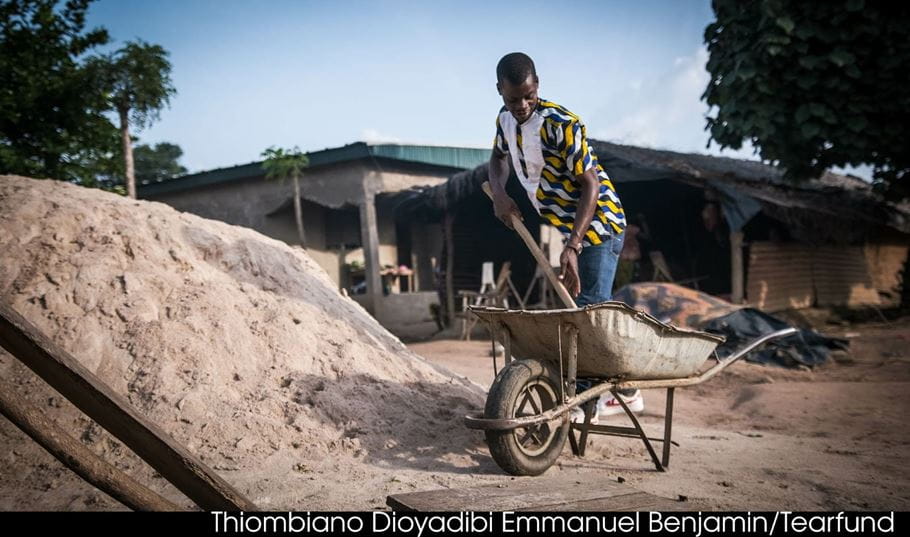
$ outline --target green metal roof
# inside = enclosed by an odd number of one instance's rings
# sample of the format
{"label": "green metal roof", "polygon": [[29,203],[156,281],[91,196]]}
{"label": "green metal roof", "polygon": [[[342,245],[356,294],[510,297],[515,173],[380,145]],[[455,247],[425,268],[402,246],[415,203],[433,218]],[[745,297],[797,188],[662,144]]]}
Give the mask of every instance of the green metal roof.
{"label": "green metal roof", "polygon": [[[342,162],[364,159],[379,158],[427,165],[457,170],[473,168],[489,160],[491,150],[457,147],[387,144],[370,145],[363,142],[308,153],[310,169]],[[138,185],[139,197],[146,197],[169,193],[263,175],[262,161],[252,163],[191,174],[182,176],[156,183]]]}

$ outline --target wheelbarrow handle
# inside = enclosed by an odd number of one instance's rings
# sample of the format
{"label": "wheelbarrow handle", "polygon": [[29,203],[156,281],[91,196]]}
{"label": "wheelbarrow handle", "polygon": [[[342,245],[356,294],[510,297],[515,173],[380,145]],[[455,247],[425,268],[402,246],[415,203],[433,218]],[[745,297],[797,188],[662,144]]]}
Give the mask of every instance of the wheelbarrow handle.
{"label": "wheelbarrow handle", "polygon": [[[575,302],[563,284],[558,278],[552,269],[548,260],[539,247],[532,236],[519,218],[514,215],[510,215],[513,227],[521,237],[542,270],[556,291],[559,297],[567,308],[575,309],[577,306]],[[493,195],[490,183],[485,181],[482,185],[482,189],[492,201]]]}
{"label": "wheelbarrow handle", "polygon": [[725,359],[719,360],[717,364],[697,376],[679,379],[653,380],[631,380],[618,382],[614,385],[616,389],[624,389],[639,388],[637,389],[679,387],[697,385],[711,378],[743,357],[756,348],[768,342],[795,334],[800,331],[795,328],[790,327],[761,336],[753,340]]}

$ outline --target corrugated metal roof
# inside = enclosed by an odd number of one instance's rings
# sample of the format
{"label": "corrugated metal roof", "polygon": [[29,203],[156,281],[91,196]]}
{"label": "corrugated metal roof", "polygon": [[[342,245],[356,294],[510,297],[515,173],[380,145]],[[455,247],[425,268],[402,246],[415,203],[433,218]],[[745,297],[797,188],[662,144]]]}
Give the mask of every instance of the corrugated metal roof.
{"label": "corrugated metal roof", "polygon": [[373,156],[405,161],[414,162],[465,169],[471,169],[490,160],[491,149],[485,149],[454,147],[382,144],[367,146]]}
{"label": "corrugated metal roof", "polygon": [[[310,160],[309,168],[363,159],[379,158],[427,165],[453,170],[470,169],[488,161],[490,157],[490,149],[438,146],[386,144],[371,145],[363,142],[358,142],[340,147],[307,153]],[[156,183],[139,185],[138,188],[140,197],[152,196],[253,177],[263,175],[262,160],[252,163],[206,171],[182,176]]]}

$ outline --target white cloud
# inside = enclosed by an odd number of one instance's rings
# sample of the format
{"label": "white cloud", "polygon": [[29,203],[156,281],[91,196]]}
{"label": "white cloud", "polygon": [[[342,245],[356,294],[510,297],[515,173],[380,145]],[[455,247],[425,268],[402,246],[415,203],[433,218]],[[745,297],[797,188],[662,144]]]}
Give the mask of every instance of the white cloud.
{"label": "white cloud", "polygon": [[398,144],[402,143],[402,138],[397,137],[382,133],[376,129],[370,128],[366,128],[361,131],[360,138],[363,141],[370,144],[382,144],[380,143]]}
{"label": "white cloud", "polygon": [[747,144],[739,150],[719,150],[715,144],[707,149],[708,133],[704,129],[708,106],[700,99],[711,77],[705,68],[708,58],[708,51],[702,45],[692,55],[676,57],[665,73],[651,80],[638,80],[628,83],[632,90],[613,95],[610,108],[601,110],[594,125],[600,127],[591,133],[596,138],[625,144],[687,152],[696,152],[740,158],[755,159],[751,146]]}

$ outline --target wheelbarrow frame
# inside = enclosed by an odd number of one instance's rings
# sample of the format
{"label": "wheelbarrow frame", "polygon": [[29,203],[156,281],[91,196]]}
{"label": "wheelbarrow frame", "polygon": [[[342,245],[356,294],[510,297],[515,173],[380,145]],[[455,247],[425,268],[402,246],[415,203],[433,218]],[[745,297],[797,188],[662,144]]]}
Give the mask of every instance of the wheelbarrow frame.
{"label": "wheelbarrow frame", "polygon": [[[565,337],[565,350],[559,345],[559,361],[562,380],[560,387],[562,404],[537,415],[506,419],[489,419],[479,415],[469,415],[464,418],[465,425],[471,429],[504,431],[553,421],[561,417],[568,420],[567,415],[573,408],[584,407],[585,421],[581,424],[572,423],[569,438],[573,454],[583,458],[589,434],[637,438],[643,442],[657,470],[666,471],[669,466],[673,413],[675,388],[697,385],[713,377],[758,347],[768,342],[798,333],[796,328],[787,328],[756,338],[726,358],[701,373],[689,377],[665,379],[634,379],[610,378],[576,395],[578,352],[578,329],[570,323],[563,323],[561,336]],[[627,389],[667,389],[663,438],[648,438],[638,419],[619,395],[617,391]],[[594,413],[597,398],[607,392],[611,392],[632,422],[633,426],[594,425],[590,423]],[[495,370],[495,346],[498,341],[503,346],[505,367],[511,363],[511,334],[506,324],[499,320],[498,327],[491,323]],[[652,442],[663,442],[662,457],[658,457]],[[576,431],[581,435],[576,439]]]}

